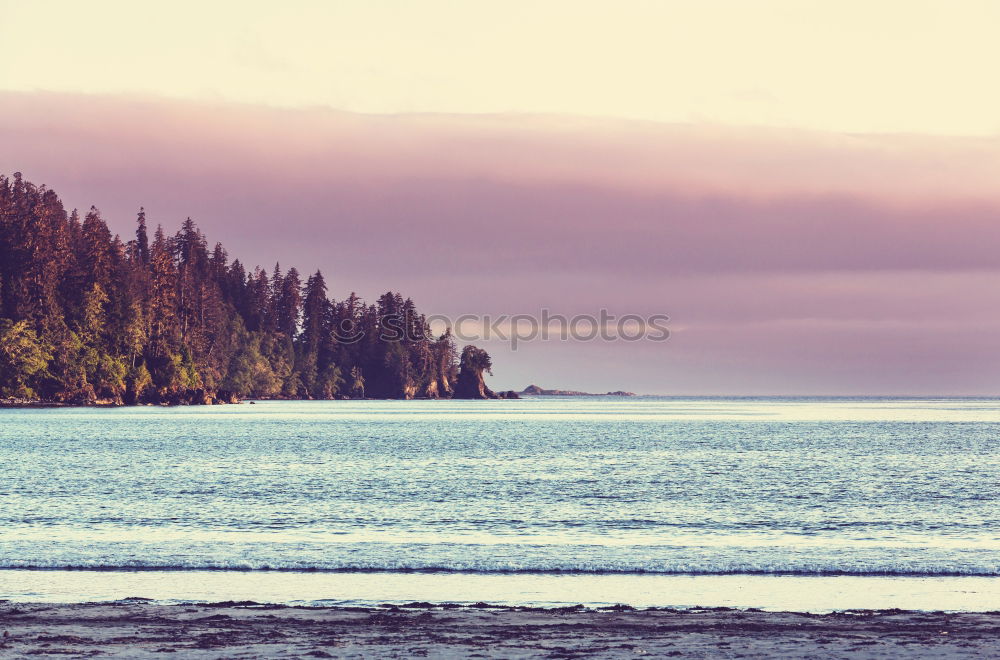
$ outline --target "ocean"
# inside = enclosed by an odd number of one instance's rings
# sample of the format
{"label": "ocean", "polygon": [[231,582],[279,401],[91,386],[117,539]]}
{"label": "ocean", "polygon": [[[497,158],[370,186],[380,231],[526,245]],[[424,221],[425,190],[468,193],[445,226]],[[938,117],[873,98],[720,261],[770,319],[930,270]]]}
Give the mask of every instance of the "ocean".
{"label": "ocean", "polygon": [[534,397],[511,401],[291,401],[208,407],[0,409],[0,599],[76,602],[136,596],[170,601],[227,599],[332,604],[427,601],[659,606],[730,606],[807,610],[889,607],[966,610],[1000,609],[1000,401],[991,399],[572,397]]}

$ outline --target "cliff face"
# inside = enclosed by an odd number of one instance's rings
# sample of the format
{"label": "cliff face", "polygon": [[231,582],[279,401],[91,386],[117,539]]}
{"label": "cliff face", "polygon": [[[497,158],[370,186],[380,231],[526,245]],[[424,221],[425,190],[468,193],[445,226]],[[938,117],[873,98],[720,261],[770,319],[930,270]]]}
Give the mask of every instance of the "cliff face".
{"label": "cliff face", "polygon": [[463,368],[460,372],[455,387],[453,398],[458,399],[494,399],[499,398],[493,391],[489,389],[485,383],[482,370],[474,369],[467,369]]}
{"label": "cliff face", "polygon": [[444,398],[451,398],[454,394],[454,390],[447,376],[442,374],[440,378],[433,380],[428,383],[420,394],[422,397],[435,399]]}
{"label": "cliff face", "polygon": [[454,393],[454,388],[452,383],[449,378],[447,369],[442,371],[436,384],[436,388],[439,396],[444,397],[451,397]]}

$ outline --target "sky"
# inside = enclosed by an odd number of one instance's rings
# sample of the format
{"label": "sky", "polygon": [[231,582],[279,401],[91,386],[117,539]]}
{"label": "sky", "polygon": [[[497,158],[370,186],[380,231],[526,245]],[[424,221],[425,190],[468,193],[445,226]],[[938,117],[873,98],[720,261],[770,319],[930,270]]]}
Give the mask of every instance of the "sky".
{"label": "sky", "polygon": [[545,341],[483,344],[495,355],[494,388],[550,387],[683,394],[1000,394],[1000,186],[1000,86],[990,84],[999,54],[1000,3],[892,1],[506,2],[61,2],[0,0],[0,171],[54,187],[70,208],[97,205],[114,230],[130,236],[138,207],[172,230],[188,215],[245,263],[323,270],[335,298],[400,289],[428,313],[461,314],[669,314],[672,335],[667,342]]}

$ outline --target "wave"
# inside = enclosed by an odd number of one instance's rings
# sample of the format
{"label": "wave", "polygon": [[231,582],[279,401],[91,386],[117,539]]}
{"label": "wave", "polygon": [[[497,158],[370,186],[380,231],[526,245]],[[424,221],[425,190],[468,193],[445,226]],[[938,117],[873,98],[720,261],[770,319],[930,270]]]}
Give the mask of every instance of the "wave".
{"label": "wave", "polygon": [[501,563],[490,566],[480,561],[458,566],[415,563],[411,565],[367,563],[344,563],[336,565],[312,565],[296,563],[229,561],[164,562],[160,563],[124,560],[120,562],[96,561],[67,562],[58,560],[0,560],[0,570],[50,570],[128,572],[146,571],[155,572],[201,571],[327,573],[399,573],[565,575],[611,575],[712,576],[735,575],[808,576],[927,577],[1000,577],[1000,566],[994,565],[857,566],[776,564],[771,566],[733,564],[701,567],[685,565],[647,567],[621,565],[580,565],[572,564],[536,566],[517,566]]}
{"label": "wave", "polygon": [[950,544],[938,547],[924,545],[796,546],[666,545],[656,546],[623,546],[576,544],[376,543],[369,542],[317,543],[299,541],[275,542],[236,542],[176,540],[151,542],[121,541],[89,543],[81,539],[45,542],[38,539],[0,540],[0,569],[135,571],[274,571],[340,573],[427,573],[583,575],[770,575],[835,576],[1000,576],[1000,556],[993,545],[982,546]]}

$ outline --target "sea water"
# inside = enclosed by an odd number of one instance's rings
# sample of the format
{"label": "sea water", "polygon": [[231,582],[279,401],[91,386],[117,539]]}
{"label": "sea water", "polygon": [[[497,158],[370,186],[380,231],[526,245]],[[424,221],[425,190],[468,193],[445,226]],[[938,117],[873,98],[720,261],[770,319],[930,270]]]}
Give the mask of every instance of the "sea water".
{"label": "sea water", "polygon": [[513,401],[368,401],[260,402],[232,407],[0,409],[0,598],[60,601],[102,600],[138,596],[167,600],[248,600],[364,604],[416,600],[526,604],[724,605],[816,610],[873,607],[1000,610],[1000,401],[981,399],[886,399],[594,397],[534,397]]}

